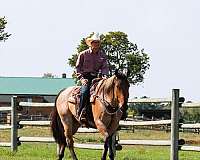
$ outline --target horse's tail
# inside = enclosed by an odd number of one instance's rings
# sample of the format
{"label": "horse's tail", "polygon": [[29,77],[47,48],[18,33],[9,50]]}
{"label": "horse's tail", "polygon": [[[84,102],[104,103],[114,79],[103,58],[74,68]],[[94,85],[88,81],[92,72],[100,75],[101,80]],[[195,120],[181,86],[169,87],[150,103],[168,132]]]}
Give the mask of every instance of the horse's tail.
{"label": "horse's tail", "polygon": [[55,102],[55,106],[53,111],[51,115],[51,129],[53,134],[54,140],[55,138],[56,143],[61,144],[66,144],[66,137],[65,139],[63,124],[62,126],[61,120],[58,113],[56,105],[56,102],[58,97],[62,91],[61,91],[56,98]]}

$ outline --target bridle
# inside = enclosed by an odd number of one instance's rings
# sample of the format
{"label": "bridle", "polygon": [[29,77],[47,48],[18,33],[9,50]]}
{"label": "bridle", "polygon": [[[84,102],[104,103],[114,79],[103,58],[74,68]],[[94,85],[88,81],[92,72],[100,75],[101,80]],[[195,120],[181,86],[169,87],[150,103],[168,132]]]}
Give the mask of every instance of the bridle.
{"label": "bridle", "polygon": [[109,114],[112,115],[117,113],[118,111],[123,112],[121,108],[123,107],[118,105],[120,104],[116,103],[116,99],[114,94],[115,92],[114,80],[113,78],[112,87],[113,85],[112,89],[113,87],[112,93],[113,93],[111,102],[107,101],[105,97],[105,89],[104,87],[102,91],[104,92],[100,95],[99,92],[100,88],[101,88],[103,83],[105,83],[106,79],[102,79],[100,82],[100,84],[96,87],[98,87],[96,93],[94,94],[93,95],[95,99],[96,101],[96,99],[100,101],[105,107],[105,111]]}

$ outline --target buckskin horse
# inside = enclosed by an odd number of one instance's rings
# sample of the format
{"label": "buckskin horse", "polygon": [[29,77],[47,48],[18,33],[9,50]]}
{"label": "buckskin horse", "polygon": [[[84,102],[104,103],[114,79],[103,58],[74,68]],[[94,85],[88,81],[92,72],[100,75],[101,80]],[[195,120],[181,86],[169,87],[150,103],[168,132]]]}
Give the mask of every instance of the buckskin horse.
{"label": "buckskin horse", "polygon": [[[89,126],[95,128],[100,132],[104,139],[104,148],[103,153],[101,159],[106,160],[107,153],[109,148],[109,156],[110,160],[114,160],[114,153],[112,147],[112,136],[116,131],[119,126],[119,122],[121,118],[125,115],[127,109],[127,105],[129,94],[129,83],[127,78],[129,73],[124,74],[116,70],[114,75],[109,78],[100,80],[93,94],[93,100],[91,103],[91,110],[92,118]],[[74,150],[74,145],[73,136],[77,131],[81,124],[77,119],[76,116],[77,105],[68,101],[72,91],[73,91],[74,87],[70,87],[65,89],[60,92],[56,98],[55,103],[55,109],[52,114],[51,127],[53,134],[53,136],[57,144],[57,150],[58,160],[61,160],[64,156],[64,152],[66,145],[69,149],[70,153],[73,160],[78,160]]]}

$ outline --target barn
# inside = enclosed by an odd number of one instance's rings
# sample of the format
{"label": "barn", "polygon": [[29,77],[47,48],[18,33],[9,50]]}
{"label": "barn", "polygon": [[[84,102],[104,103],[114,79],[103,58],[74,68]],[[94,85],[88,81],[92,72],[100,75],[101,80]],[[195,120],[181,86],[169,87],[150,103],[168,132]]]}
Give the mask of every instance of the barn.
{"label": "barn", "polygon": [[[16,96],[18,97],[18,101],[33,102],[54,102],[56,96],[59,92],[61,89],[69,87],[75,85],[74,79],[70,78],[54,78],[32,77],[0,77],[0,107],[10,106],[11,104],[11,97],[15,95]],[[48,119],[52,108],[47,107],[45,108],[35,108],[25,107],[20,113],[22,119],[30,119],[35,120],[42,117]],[[8,113],[3,112],[2,114],[0,111],[0,117],[1,121],[8,121],[9,118],[4,119],[6,118],[4,117],[9,117]]]}

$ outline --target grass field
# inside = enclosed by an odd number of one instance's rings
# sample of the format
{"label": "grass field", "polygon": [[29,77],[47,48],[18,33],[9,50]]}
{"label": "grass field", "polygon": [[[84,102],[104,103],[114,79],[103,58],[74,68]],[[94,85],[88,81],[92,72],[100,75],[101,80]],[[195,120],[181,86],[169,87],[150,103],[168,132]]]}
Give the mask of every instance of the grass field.
{"label": "grass field", "polygon": [[[0,160],[51,160],[56,159],[56,144],[52,143],[47,144],[41,143],[24,143],[18,147],[18,152],[12,154],[9,147],[5,148],[1,147],[0,150]],[[122,151],[117,151],[116,159],[119,160],[169,160],[170,151],[170,147],[165,147],[139,146],[123,146]],[[170,139],[170,134],[163,131],[138,130],[137,130],[136,129],[135,133],[124,131],[119,133],[121,139]],[[50,132],[48,127],[44,128],[37,127],[30,127],[19,130],[19,136],[51,136],[51,132]],[[102,150],[96,150],[78,149],[76,148],[75,150],[79,159],[82,160],[93,160],[100,159]],[[92,143],[102,143],[102,137],[98,134],[90,133],[92,134],[75,134],[75,141],[79,143],[87,142]],[[180,138],[186,139],[187,143],[191,143],[196,145],[200,145],[200,137],[198,134],[190,133],[180,133]],[[193,152],[179,151],[179,160],[200,160],[200,152]],[[10,141],[10,132],[5,130],[0,132],[0,141]],[[69,160],[70,158],[68,149],[65,152],[65,159]]]}

